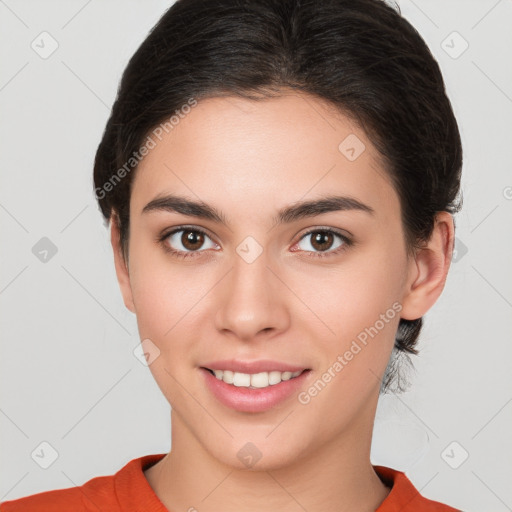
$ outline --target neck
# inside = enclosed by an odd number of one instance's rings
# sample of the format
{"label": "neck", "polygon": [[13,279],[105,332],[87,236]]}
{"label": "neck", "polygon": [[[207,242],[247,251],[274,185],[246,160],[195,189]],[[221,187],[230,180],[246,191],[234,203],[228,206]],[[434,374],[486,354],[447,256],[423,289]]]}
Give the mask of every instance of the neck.
{"label": "neck", "polygon": [[223,464],[209,454],[192,434],[174,410],[172,421],[172,450],[164,458],[145,472],[147,480],[162,503],[170,510],[198,510],[205,512],[222,510],[226,512],[277,510],[284,512],[301,510],[326,512],[375,511],[390,492],[374,471],[370,461],[370,449],[373,417],[363,436],[360,425],[348,432],[339,435],[334,442],[317,447],[292,465],[271,470],[239,469]]}

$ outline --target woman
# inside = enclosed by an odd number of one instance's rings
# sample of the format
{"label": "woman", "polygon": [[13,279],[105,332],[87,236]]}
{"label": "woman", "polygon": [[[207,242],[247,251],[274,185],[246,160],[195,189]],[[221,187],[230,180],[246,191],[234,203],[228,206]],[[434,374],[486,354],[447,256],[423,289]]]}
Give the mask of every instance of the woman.
{"label": "woman", "polygon": [[441,295],[450,265],[462,161],[460,136],[438,66],[415,28],[381,0],[178,0],[164,15],[129,62],[94,162],[95,193],[104,217],[110,223],[116,273],[126,307],[136,314],[143,353],[154,378],[172,407],[171,452],[135,458],[115,475],[95,478],[79,487],[50,491],[2,504],[1,511],[30,510],[177,510],[446,511],[455,509],[422,497],[402,472],[370,464],[372,430],[379,393],[402,388],[402,364],[415,349],[424,315]]}

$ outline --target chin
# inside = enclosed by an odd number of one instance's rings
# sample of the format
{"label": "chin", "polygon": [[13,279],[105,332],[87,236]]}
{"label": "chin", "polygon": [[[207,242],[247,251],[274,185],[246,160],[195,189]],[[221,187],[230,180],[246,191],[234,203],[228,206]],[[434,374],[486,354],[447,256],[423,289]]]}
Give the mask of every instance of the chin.
{"label": "chin", "polygon": [[295,464],[298,460],[297,456],[300,452],[304,453],[304,443],[295,442],[289,438],[286,443],[276,437],[275,441],[268,438],[268,431],[262,434],[251,436],[247,435],[242,437],[236,436],[227,443],[215,444],[211,446],[205,445],[211,455],[221,463],[239,470],[258,471],[267,471],[278,470]]}

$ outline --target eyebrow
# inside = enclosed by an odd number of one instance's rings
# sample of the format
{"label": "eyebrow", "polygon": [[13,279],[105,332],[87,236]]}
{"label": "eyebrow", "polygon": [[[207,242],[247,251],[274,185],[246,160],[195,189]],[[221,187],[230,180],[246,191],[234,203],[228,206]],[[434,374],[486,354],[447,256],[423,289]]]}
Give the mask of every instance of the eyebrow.
{"label": "eyebrow", "polygon": [[[371,215],[375,215],[375,210],[369,206],[354,198],[346,196],[328,196],[323,198],[308,201],[298,202],[286,207],[282,208],[273,219],[274,224],[280,224],[291,223],[303,219],[331,212],[342,211],[360,211]],[[222,212],[202,201],[196,201],[175,195],[171,194],[156,198],[151,201],[143,208],[142,213],[147,213],[155,211],[164,211],[173,212],[202,219],[208,220],[228,226],[228,221]]]}

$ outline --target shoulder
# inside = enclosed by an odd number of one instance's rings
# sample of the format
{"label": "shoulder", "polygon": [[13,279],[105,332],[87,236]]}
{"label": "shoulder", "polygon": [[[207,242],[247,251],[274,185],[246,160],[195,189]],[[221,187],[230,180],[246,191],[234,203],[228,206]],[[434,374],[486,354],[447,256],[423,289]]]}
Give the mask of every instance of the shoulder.
{"label": "shoulder", "polygon": [[391,490],[389,494],[379,507],[376,512],[461,512],[456,509],[444,504],[423,497],[404,473],[393,469],[381,466],[374,466],[376,472],[381,479]]}
{"label": "shoulder", "polygon": [[164,454],[150,455],[131,460],[116,473],[108,476],[98,476],[79,486],[42,492],[21,498],[0,503],[0,512],[85,512],[103,510],[111,512],[120,512],[126,509],[119,500],[119,494],[124,495],[128,490],[138,493],[142,491],[147,493],[150,489],[144,478],[143,470],[159,460]]}
{"label": "shoulder", "polygon": [[48,491],[35,494],[14,500],[3,502],[0,505],[0,512],[59,512],[73,510],[78,512],[107,509],[113,512],[119,510],[116,506],[114,484],[114,476],[104,476],[93,478],[81,486]]}

